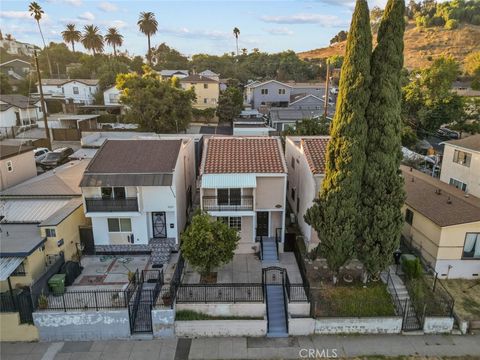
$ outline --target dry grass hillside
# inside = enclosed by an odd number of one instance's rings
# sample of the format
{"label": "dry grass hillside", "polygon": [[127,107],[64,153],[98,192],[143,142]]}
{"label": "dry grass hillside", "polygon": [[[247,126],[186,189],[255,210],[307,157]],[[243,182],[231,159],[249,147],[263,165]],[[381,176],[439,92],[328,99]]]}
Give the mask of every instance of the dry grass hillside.
{"label": "dry grass hillside", "polygon": [[[423,29],[416,28],[413,23],[408,23],[405,35],[405,66],[409,69],[423,68],[429,66],[431,60],[443,55],[452,55],[461,64],[468,53],[480,50],[480,26],[476,26],[467,24],[462,24],[458,29],[452,30],[448,30],[439,27]],[[328,47],[298,53],[299,57],[312,59],[329,57],[333,55],[344,55],[346,42],[341,42]]]}

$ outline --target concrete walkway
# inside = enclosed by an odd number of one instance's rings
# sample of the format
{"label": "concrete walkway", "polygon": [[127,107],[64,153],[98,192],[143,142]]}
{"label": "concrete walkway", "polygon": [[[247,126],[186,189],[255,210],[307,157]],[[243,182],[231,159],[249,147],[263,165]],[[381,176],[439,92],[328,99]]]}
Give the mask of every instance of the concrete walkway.
{"label": "concrete walkway", "polygon": [[469,360],[480,359],[480,335],[462,336],[445,335],[417,336],[385,335],[372,335],[368,336],[320,336],[277,338],[212,338],[192,339],[132,340],[44,343],[0,343],[1,360],[57,360],[98,359],[125,360],[170,359],[174,360],[201,359],[295,359],[310,358],[356,357],[376,355],[383,356],[412,356],[427,357],[431,360],[441,356],[459,357],[460,358],[470,356]]}

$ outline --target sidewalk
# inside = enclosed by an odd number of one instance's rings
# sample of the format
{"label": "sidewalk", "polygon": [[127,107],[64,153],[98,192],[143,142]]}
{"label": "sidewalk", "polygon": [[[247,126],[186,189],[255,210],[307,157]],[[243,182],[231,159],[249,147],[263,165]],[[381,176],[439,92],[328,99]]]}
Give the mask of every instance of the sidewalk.
{"label": "sidewalk", "polygon": [[77,360],[81,359],[130,360],[152,360],[169,359],[173,360],[200,359],[290,359],[358,357],[375,355],[386,356],[424,356],[433,357],[438,356],[463,357],[469,356],[469,360],[480,359],[480,335],[465,336],[439,335],[427,336],[372,335],[368,336],[320,336],[277,338],[214,338],[188,339],[130,340],[42,343],[0,343],[1,360]]}

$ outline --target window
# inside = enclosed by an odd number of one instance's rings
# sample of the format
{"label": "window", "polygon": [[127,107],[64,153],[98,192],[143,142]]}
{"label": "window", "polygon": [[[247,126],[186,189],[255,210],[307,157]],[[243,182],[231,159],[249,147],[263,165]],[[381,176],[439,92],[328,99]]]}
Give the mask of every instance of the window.
{"label": "window", "polygon": [[12,161],[8,161],[6,164],[7,170],[8,172],[12,172],[13,170],[13,165]]}
{"label": "window", "polygon": [[109,94],[109,102],[112,103],[119,103],[119,95],[117,94]]}
{"label": "window", "polygon": [[209,99],[205,98],[203,100],[204,104],[207,104],[208,100]]}
{"label": "window", "polygon": [[101,189],[101,193],[102,199],[125,199],[126,197],[126,192],[124,187],[102,187]]}
{"label": "window", "polygon": [[75,94],[79,94],[79,90],[78,87],[74,86],[73,89],[73,93]]}
{"label": "window", "polygon": [[280,88],[279,90],[278,88],[278,94],[280,95],[284,95],[285,93],[285,89]]}
{"label": "window", "polygon": [[463,251],[463,258],[480,259],[480,233],[467,233],[466,235],[464,248]]}
{"label": "window", "polygon": [[472,156],[470,153],[462,152],[464,151],[455,150],[453,160],[454,162],[467,167],[470,167],[471,157]]}
{"label": "window", "polygon": [[413,215],[414,215],[412,211],[410,209],[406,209],[405,217],[405,221],[409,224],[412,225],[413,221]]}
{"label": "window", "polygon": [[112,197],[112,188],[110,187],[102,187],[101,189],[101,193],[102,199],[111,199]]}
{"label": "window", "polygon": [[291,196],[292,200],[295,200],[295,188],[292,187],[291,192]]}
{"label": "window", "polygon": [[114,194],[114,198],[117,199],[125,199],[126,197],[125,188],[123,187],[114,187],[113,190]]}
{"label": "window", "polygon": [[217,219],[222,222],[229,226],[229,227],[234,229],[237,231],[241,231],[241,217],[218,217]]}
{"label": "window", "polygon": [[206,83],[203,84],[204,89],[208,89],[208,84]]}
{"label": "window", "polygon": [[23,261],[14,271],[15,272],[12,272],[11,276],[26,276],[25,265]]}
{"label": "window", "polygon": [[56,237],[56,230],[52,228],[47,228],[45,229],[46,237]]}
{"label": "window", "polygon": [[293,156],[292,155],[291,162],[291,166],[294,170],[295,168],[295,160]]}
{"label": "window", "polygon": [[131,232],[132,230],[131,223],[131,219],[127,218],[109,218],[107,219],[108,223],[108,231],[111,232]]}
{"label": "window", "polygon": [[268,89],[261,89],[261,94],[264,95],[268,95]]}
{"label": "window", "polygon": [[217,201],[218,205],[241,205],[241,189],[239,188],[232,188],[230,189],[217,189]]}
{"label": "window", "polygon": [[454,186],[458,189],[463,190],[461,191],[466,191],[468,185],[458,180],[451,178],[450,179],[449,184]]}

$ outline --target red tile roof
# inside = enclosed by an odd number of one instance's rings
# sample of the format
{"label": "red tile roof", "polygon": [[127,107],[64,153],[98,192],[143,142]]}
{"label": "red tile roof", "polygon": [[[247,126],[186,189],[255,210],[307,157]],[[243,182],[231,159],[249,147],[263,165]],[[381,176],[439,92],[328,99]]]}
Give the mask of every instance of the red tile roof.
{"label": "red tile roof", "polygon": [[306,138],[302,139],[303,146],[305,155],[309,166],[313,174],[324,174],[325,170],[326,154],[329,138],[324,137],[322,138]]}
{"label": "red tile roof", "polygon": [[213,137],[208,139],[205,146],[203,164],[203,174],[242,173],[286,173],[287,171],[281,144],[279,138],[273,138],[257,137],[253,138],[243,137]]}

